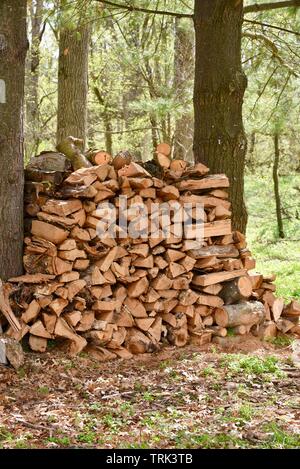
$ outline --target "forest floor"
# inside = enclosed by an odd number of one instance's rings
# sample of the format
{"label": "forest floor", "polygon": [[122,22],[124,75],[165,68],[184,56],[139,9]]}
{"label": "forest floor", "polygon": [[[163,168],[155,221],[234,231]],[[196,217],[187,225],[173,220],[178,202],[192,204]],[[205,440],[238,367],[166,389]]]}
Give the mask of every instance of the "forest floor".
{"label": "forest floor", "polygon": [[252,337],[238,346],[232,337],[232,346],[226,352],[213,343],[201,349],[195,346],[189,346],[182,349],[168,347],[156,354],[137,356],[130,361],[118,360],[101,364],[84,353],[75,358],[69,358],[60,351],[54,350],[43,355],[27,353],[25,366],[17,372],[0,365],[0,447],[5,448],[175,448],[300,448],[300,370],[294,367],[291,360],[291,346],[288,340],[262,344]]}
{"label": "forest floor", "polygon": [[257,262],[257,271],[267,274],[276,274],[277,295],[283,297],[287,302],[293,299],[300,299],[300,175],[296,173],[280,177],[280,188],[285,238],[281,239],[277,237],[276,212],[273,190],[273,183],[270,174],[266,174],[264,178],[254,175],[245,177],[245,188],[246,200],[249,217],[247,231],[247,240],[253,255]]}

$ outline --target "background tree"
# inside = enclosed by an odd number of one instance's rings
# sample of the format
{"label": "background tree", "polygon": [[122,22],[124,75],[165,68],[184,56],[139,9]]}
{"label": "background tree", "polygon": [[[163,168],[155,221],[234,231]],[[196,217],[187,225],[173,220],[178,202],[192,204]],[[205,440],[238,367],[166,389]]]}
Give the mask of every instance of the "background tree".
{"label": "background tree", "polygon": [[195,120],[194,147],[195,160],[203,162],[208,166],[213,173],[225,173],[229,177],[231,185],[230,193],[233,210],[233,224],[235,228],[243,232],[246,230],[247,214],[243,196],[244,169],[246,152],[246,138],[243,125],[242,116],[243,97],[246,87],[246,77],[242,69],[241,56],[241,43],[243,12],[243,0],[204,0],[195,4],[196,60],[194,98]]}
{"label": "background tree", "polygon": [[12,0],[5,0],[0,3],[0,172],[1,176],[0,193],[0,215],[1,225],[0,248],[0,278],[5,279],[22,273],[23,225],[23,106],[24,91],[25,61],[27,48],[26,27],[26,0],[20,0],[16,2]]}
{"label": "background tree", "polygon": [[[74,6],[69,4],[65,0],[61,0],[59,39],[58,87],[57,126],[57,142],[70,135],[82,139],[85,143],[87,130],[87,110],[88,88],[88,65],[89,47],[90,27],[88,21],[88,16],[85,11],[80,11],[74,19]],[[80,10],[86,6],[78,0],[77,6]]]}

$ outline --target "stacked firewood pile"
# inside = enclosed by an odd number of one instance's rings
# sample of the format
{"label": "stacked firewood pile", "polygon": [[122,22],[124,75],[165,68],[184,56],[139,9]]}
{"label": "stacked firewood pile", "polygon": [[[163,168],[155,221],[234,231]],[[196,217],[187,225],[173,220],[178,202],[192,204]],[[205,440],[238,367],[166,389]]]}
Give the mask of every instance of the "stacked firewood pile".
{"label": "stacked firewood pile", "polygon": [[[8,321],[5,333],[19,340],[27,335],[32,350],[44,352],[50,339],[65,338],[71,353],[76,354],[84,349],[101,359],[109,359],[117,356],[127,358],[133,354],[157,351],[163,342],[183,347],[188,341],[201,345],[211,341],[214,336],[226,336],[229,329],[234,333],[243,335],[251,332],[263,338],[274,337],[278,333],[292,332],[300,335],[300,305],[294,301],[287,306],[275,296],[274,278],[250,272],[256,267],[244,237],[240,232],[232,232],[230,205],[228,194],[229,181],[225,175],[208,175],[209,169],[200,163],[192,166],[181,160],[170,161],[168,145],[163,144],[158,147],[157,160],[152,164],[158,167],[161,178],[149,173],[151,165],[134,163],[126,151],[113,159],[106,152],[95,152],[90,159],[93,163],[72,172],[66,163],[57,170],[56,157],[51,156],[54,167],[51,171],[32,165],[26,170],[24,262],[25,275],[11,279],[1,290],[1,309]],[[126,232],[119,218],[126,214],[134,234]],[[195,228],[198,222],[203,229],[203,239],[194,238]],[[171,217],[163,224],[167,207]],[[178,220],[188,222],[181,231]],[[110,225],[115,216],[117,222]]]}

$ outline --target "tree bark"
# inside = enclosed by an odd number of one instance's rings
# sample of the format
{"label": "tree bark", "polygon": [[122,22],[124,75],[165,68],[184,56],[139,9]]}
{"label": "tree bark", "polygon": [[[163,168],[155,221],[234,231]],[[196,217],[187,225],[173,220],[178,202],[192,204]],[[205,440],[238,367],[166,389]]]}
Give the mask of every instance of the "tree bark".
{"label": "tree bark", "polygon": [[246,77],[242,70],[241,59],[241,31],[243,15],[243,0],[204,0],[195,2],[195,13],[194,17],[196,37],[196,54],[194,100],[195,122],[194,145],[194,156],[196,162],[202,162],[207,165],[213,173],[226,173],[231,183],[230,193],[233,211],[233,228],[245,233],[247,219],[247,213],[243,198],[244,172],[245,159],[247,144],[242,118],[242,110],[243,98],[247,83]]}
{"label": "tree bark", "polygon": [[0,239],[0,277],[4,280],[10,277],[22,274],[23,269],[22,260],[23,236],[23,189],[24,183],[23,160],[23,110],[24,92],[25,60],[27,48],[26,25],[26,0],[1,0],[0,5],[0,173],[1,177],[0,192],[0,218],[1,222]]}
{"label": "tree bark", "polygon": [[31,43],[28,74],[27,81],[26,119],[26,157],[30,158],[32,156],[37,152],[40,140],[39,123],[39,105],[38,94],[39,76],[40,54],[40,45],[43,33],[42,26],[42,22],[43,0],[36,0],[31,3],[30,13],[31,17]]}
{"label": "tree bark", "polygon": [[174,92],[179,98],[181,103],[187,103],[185,111],[176,119],[174,138],[174,158],[187,160],[191,161],[193,157],[192,151],[193,139],[193,116],[188,105],[189,97],[189,85],[193,76],[195,64],[194,57],[195,39],[194,32],[191,28],[192,25],[185,20],[176,18],[175,23],[174,63]]}
{"label": "tree bark", "polygon": [[83,18],[79,23],[75,29],[70,29],[64,28],[60,31],[59,48],[58,81],[58,103],[57,126],[57,144],[66,137],[70,135],[83,140],[85,145],[87,125],[87,109],[88,87],[88,57],[89,47],[90,27],[86,25],[87,19]]}
{"label": "tree bark", "polygon": [[274,193],[275,197],[276,209],[277,224],[278,230],[278,234],[280,238],[284,238],[285,236],[283,227],[283,223],[281,209],[281,203],[279,187],[279,182],[278,171],[280,155],[279,142],[279,135],[275,132],[274,139],[274,154],[273,173]]}

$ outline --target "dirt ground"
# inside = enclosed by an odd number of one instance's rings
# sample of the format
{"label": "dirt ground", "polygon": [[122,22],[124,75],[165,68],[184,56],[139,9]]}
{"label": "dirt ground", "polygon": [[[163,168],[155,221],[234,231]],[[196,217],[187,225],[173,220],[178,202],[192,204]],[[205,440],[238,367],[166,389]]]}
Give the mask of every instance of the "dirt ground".
{"label": "dirt ground", "polygon": [[181,448],[300,448],[300,369],[296,368],[291,360],[291,347],[289,343],[278,346],[268,343],[263,344],[254,338],[241,342],[232,337],[226,347],[214,344],[205,347],[189,346],[181,349],[169,347],[156,354],[137,356],[130,360],[118,360],[101,363],[83,353],[75,358],[67,357],[63,352],[54,349],[44,354],[27,353],[24,367],[16,372],[14,369],[0,365],[0,447],[7,448]]}

